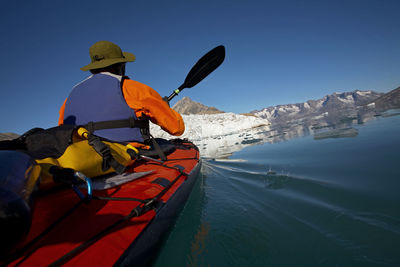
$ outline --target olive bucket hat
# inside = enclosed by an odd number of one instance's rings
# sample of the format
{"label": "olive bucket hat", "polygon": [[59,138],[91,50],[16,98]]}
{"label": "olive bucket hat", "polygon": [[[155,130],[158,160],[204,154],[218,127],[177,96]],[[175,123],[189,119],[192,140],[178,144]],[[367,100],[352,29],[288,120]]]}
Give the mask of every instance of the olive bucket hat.
{"label": "olive bucket hat", "polygon": [[135,61],[136,57],[132,53],[126,52],[122,52],[121,48],[117,45],[111,42],[107,41],[99,41],[94,44],[90,47],[89,52],[91,60],[91,63],[81,68],[82,71],[86,71],[94,69],[102,68],[118,63],[127,62],[131,62]]}

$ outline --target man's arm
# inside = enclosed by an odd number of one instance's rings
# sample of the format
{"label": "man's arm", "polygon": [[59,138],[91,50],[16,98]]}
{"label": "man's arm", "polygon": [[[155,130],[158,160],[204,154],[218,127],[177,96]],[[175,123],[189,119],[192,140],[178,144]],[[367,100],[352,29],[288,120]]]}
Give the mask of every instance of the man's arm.
{"label": "man's arm", "polygon": [[68,98],[66,98],[62,106],[59,111],[59,116],[58,125],[62,125],[64,122],[64,118],[65,106]]}
{"label": "man's arm", "polygon": [[154,123],[160,126],[164,130],[169,133],[177,136],[182,135],[185,129],[184,123],[181,115],[169,107],[169,106],[155,90],[148,86],[139,82],[131,80],[125,80],[123,84],[123,94],[128,106],[135,110],[137,118],[145,114]]}

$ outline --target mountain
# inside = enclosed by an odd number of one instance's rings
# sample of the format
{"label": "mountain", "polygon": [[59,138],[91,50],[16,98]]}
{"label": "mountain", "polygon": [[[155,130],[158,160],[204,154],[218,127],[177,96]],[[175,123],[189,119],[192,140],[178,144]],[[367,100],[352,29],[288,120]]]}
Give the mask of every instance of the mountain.
{"label": "mountain", "polygon": [[357,90],[352,92],[338,93],[334,93],[317,100],[310,100],[303,103],[280,105],[253,111],[251,113],[259,117],[267,119],[273,124],[276,123],[278,124],[290,122],[298,122],[313,121],[323,119],[329,123],[348,117],[359,117],[359,108],[365,106],[383,95],[383,93],[379,93],[372,91],[361,91]]}
{"label": "mountain", "polygon": [[[231,113],[225,113],[215,108],[208,107],[185,97],[176,103],[173,108],[182,114],[186,128],[185,133],[179,138],[187,138],[195,143],[200,149],[202,156],[214,158],[227,157],[232,153],[254,144],[266,142],[275,143],[306,135],[314,135],[314,139],[335,138],[348,138],[356,136],[358,132],[351,126],[354,124],[363,123],[374,118],[382,113],[376,109],[386,109],[399,107],[400,87],[386,94],[369,91],[358,91],[342,93],[335,93],[316,100],[310,100],[302,103],[274,106],[251,112],[250,116]],[[151,132],[153,136],[168,139],[176,137],[169,135],[158,126],[151,123]],[[4,138],[11,139],[19,136],[11,134],[0,134],[0,140]]]}
{"label": "mountain", "polygon": [[224,112],[219,110],[214,107],[209,107],[202,104],[194,101],[192,100],[188,97],[184,97],[176,103],[172,108],[178,112],[178,113],[186,115],[193,114],[215,114],[222,113]]}
{"label": "mountain", "polygon": [[376,109],[380,111],[382,111],[390,109],[400,108],[400,87],[397,88],[387,93],[374,100],[371,104],[374,103]]}
{"label": "mountain", "polygon": [[19,137],[19,135],[14,133],[0,133],[0,141],[4,140],[8,140],[15,139],[15,138]]}

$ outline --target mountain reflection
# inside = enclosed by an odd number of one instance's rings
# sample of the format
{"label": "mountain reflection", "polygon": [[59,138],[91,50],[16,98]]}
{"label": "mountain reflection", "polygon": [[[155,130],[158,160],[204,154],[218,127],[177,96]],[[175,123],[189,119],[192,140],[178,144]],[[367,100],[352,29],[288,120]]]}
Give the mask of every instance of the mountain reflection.
{"label": "mountain reflection", "polygon": [[228,158],[235,152],[242,150],[246,147],[266,143],[274,143],[283,142],[288,140],[305,136],[313,135],[314,140],[318,140],[330,138],[355,138],[358,134],[358,130],[352,126],[363,124],[380,116],[390,116],[399,115],[400,111],[389,111],[382,113],[367,108],[363,108],[356,111],[352,110],[346,113],[327,114],[322,116],[281,123],[276,123],[269,126],[263,126],[251,129],[238,133],[207,138],[200,140],[194,140],[194,142],[200,149],[201,155],[205,158]]}

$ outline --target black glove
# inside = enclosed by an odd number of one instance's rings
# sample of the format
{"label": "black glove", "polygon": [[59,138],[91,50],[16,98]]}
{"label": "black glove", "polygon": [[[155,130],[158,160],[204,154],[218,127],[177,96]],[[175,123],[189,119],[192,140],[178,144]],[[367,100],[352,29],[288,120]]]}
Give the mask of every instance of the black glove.
{"label": "black glove", "polygon": [[166,96],[162,98],[168,105],[170,108],[170,104],[167,96]]}

